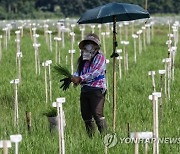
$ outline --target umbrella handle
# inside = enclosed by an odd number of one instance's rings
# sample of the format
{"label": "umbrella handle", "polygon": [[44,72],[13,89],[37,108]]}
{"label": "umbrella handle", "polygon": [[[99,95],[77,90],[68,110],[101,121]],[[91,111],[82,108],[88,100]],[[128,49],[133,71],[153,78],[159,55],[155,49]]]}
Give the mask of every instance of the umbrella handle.
{"label": "umbrella handle", "polygon": [[120,56],[119,55],[117,52],[113,52],[111,56],[110,55],[111,58],[116,57]]}

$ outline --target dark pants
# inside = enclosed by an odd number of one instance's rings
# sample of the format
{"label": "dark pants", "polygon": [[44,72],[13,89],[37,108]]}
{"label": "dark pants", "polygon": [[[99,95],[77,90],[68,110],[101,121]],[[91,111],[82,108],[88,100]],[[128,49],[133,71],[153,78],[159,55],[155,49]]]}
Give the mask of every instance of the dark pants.
{"label": "dark pants", "polygon": [[[98,130],[101,132],[99,133],[103,133],[107,130],[107,126],[104,115],[103,116],[103,111],[105,99],[105,94],[102,94],[101,90],[92,90],[94,91],[82,92],[81,93],[80,99],[81,107],[81,113],[83,120],[84,120],[87,132],[90,137],[94,134],[95,128],[95,127],[94,120],[96,121],[97,127],[98,125]],[[94,119],[93,121],[93,117]]]}

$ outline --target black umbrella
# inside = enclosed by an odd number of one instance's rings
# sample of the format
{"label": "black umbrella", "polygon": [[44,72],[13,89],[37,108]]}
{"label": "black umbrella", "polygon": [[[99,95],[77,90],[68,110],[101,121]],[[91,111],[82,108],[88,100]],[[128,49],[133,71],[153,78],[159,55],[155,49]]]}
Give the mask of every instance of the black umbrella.
{"label": "black umbrella", "polygon": [[116,57],[118,57],[118,55],[116,51],[117,44],[116,37],[116,22],[119,21],[129,21],[138,19],[149,18],[150,16],[148,12],[141,7],[137,5],[124,3],[117,3],[113,2],[115,3],[109,3],[105,5],[100,6],[93,9],[87,10],[78,21],[79,24],[98,23],[102,23],[100,24],[106,23],[113,22],[113,52],[111,56],[112,59],[113,57],[113,131],[115,132],[116,112]]}

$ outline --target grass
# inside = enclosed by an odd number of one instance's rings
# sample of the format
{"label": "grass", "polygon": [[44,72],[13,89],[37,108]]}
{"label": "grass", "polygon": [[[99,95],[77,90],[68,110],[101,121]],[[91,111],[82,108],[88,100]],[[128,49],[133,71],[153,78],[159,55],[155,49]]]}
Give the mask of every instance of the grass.
{"label": "grass", "polygon": [[[19,133],[23,135],[23,139],[19,146],[19,154],[47,154],[58,153],[58,136],[57,132],[50,133],[48,121],[46,116],[42,115],[52,104],[52,102],[45,103],[44,76],[44,70],[41,66],[41,75],[35,75],[34,51],[28,29],[25,33],[21,43],[21,49],[23,54],[22,63],[22,82],[18,88],[19,114],[19,130],[15,129],[13,120],[14,114],[14,91],[13,87],[10,83],[11,80],[17,78],[16,61],[15,63],[16,48],[14,31],[12,34],[11,39],[8,43],[8,49],[3,49],[3,55],[2,60],[0,63],[0,140],[10,139],[10,135]],[[122,80],[117,79],[117,115],[116,129],[117,137],[120,138],[127,137],[127,125],[130,124],[130,131],[152,131],[152,103],[148,100],[148,96],[152,93],[152,88],[151,79],[148,75],[148,71],[154,70],[157,71],[164,68],[162,61],[162,59],[167,57],[167,47],[165,43],[167,39],[168,27],[155,25],[155,34],[150,46],[148,46],[146,51],[143,50],[142,55],[137,54],[137,64],[134,64],[133,59],[133,41],[130,33],[129,36],[130,44],[128,48],[129,58],[129,70],[126,75],[122,71]],[[59,77],[53,72],[53,102],[58,97],[66,97],[66,103],[63,105],[66,118],[65,140],[66,152],[68,154],[74,153],[81,154],[100,154],[104,152],[104,148],[102,140],[98,132],[93,139],[89,139],[86,134],[84,124],[81,118],[79,101],[80,87],[72,88],[65,92],[60,89]],[[180,105],[179,90],[180,84],[179,80],[180,76],[180,56],[177,52],[175,71],[175,79],[171,85],[171,100],[166,102],[163,98],[163,111],[160,117],[159,128],[159,137],[180,137],[180,128],[179,111]],[[109,58],[112,52],[112,36],[106,39],[107,58],[111,60],[107,67],[107,71],[110,88],[110,103],[106,100],[105,107],[105,114],[109,127],[109,132],[112,132],[112,66],[112,59]],[[49,52],[42,30],[38,30],[39,34],[41,33],[40,38],[38,39],[41,44],[40,51],[40,59],[41,63],[49,59],[55,61],[55,44],[53,41],[53,53]],[[108,151],[111,154],[129,154],[134,153],[134,144],[119,143]],[[165,154],[178,154],[180,151],[178,144],[160,144],[160,153]],[[65,64],[65,56],[68,55],[68,64],[67,66],[70,70],[70,57],[68,51],[71,47],[70,36],[66,36],[65,42],[66,47],[61,49],[62,54],[61,61],[64,66]],[[75,28],[76,40],[75,48],[76,50],[74,61],[76,62],[79,55],[79,50],[77,44],[81,37],[79,29]],[[26,122],[26,111],[30,111],[32,114],[32,124],[31,133],[28,132]],[[160,91],[159,84],[160,78],[156,74],[157,91]],[[140,144],[140,153],[144,153],[144,145]],[[8,151],[14,154],[14,147]],[[152,153],[152,145],[151,143],[149,153]],[[87,33],[91,32],[89,27],[86,32]],[[54,28],[53,30],[53,34],[57,34]],[[120,42],[118,48],[121,48]],[[118,36],[116,40],[120,40]],[[117,78],[119,74],[117,72]]]}

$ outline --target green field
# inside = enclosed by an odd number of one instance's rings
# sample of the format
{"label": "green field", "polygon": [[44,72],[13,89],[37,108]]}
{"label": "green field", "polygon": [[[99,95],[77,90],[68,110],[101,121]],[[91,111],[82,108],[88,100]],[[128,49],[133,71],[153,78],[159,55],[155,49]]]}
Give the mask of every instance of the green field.
{"label": "green field", "polygon": [[[25,29],[24,35],[21,39],[21,50],[23,55],[22,60],[22,81],[18,88],[19,114],[19,129],[14,129],[14,89],[10,81],[17,78],[16,57],[16,49],[15,34],[13,30],[11,38],[8,42],[8,49],[3,48],[2,59],[0,62],[0,140],[9,139],[10,135],[15,134],[22,134],[23,139],[19,146],[19,154],[53,154],[58,153],[58,133],[54,132],[50,133],[48,119],[43,114],[52,104],[52,102],[45,103],[44,69],[41,65],[41,75],[35,75],[34,53],[34,49],[32,45],[32,41],[28,29]],[[156,72],[155,80],[157,85],[157,91],[160,91],[160,78],[157,72],[160,69],[165,69],[161,59],[167,58],[167,47],[166,43],[168,31],[168,26],[155,25],[154,30],[154,37],[151,41],[151,45],[147,46],[147,51],[144,50],[140,56],[137,49],[137,64],[134,64],[133,57],[133,40],[131,36],[131,30],[129,27],[129,37],[130,45],[128,46],[129,60],[129,71],[125,76],[122,64],[122,80],[119,80],[119,75],[117,72],[117,114],[116,133],[118,138],[123,138],[128,137],[128,123],[130,123],[130,132],[149,131],[153,131],[153,126],[152,103],[147,97],[152,93],[152,83],[151,79],[148,75],[148,71],[155,70]],[[52,71],[53,85],[53,102],[58,97],[65,97],[67,102],[63,105],[66,118],[65,139],[66,154],[100,154],[104,153],[104,148],[103,141],[98,131],[93,139],[89,139],[86,134],[84,124],[81,118],[79,101],[80,87],[72,88],[65,92],[60,89],[59,77]],[[179,80],[180,76],[180,54],[177,52],[175,63],[175,80],[171,82],[171,101],[166,100],[163,92],[163,103],[162,112],[159,113],[159,137],[180,138],[180,122],[179,118],[180,112],[180,103],[179,90],[180,84]],[[112,52],[112,35],[110,38],[106,38],[107,58],[111,60],[107,67],[107,74],[109,85],[110,102],[106,101],[105,106],[105,116],[107,120],[110,134],[112,131],[112,60],[110,56]],[[40,59],[41,63],[49,59],[55,62],[55,43],[53,40],[53,53],[49,52],[43,33],[43,28],[36,31],[40,36],[37,41],[42,44],[39,49],[40,53]],[[116,146],[107,150],[111,154],[130,154],[134,153],[134,144],[127,144],[118,142]],[[160,154],[180,154],[180,149],[179,144],[160,144]],[[61,48],[61,64],[65,66],[65,58],[68,54],[68,67],[70,70],[70,55],[68,51],[71,47],[70,37],[66,33],[65,42],[65,48]],[[79,52],[77,43],[81,38],[79,27],[75,27],[76,41],[75,47],[76,51],[74,60],[75,68]],[[31,132],[28,132],[26,121],[26,111],[32,112],[32,125]],[[144,153],[144,145],[140,143],[140,153]],[[53,31],[53,37],[58,35],[54,27],[50,27]],[[152,143],[149,146],[149,153],[152,153]],[[9,153],[14,153],[14,144],[13,148],[9,149]],[[88,27],[86,33],[91,32]],[[119,43],[118,49],[123,47]],[[136,26],[136,32],[140,27]],[[1,30],[0,35],[4,34]],[[116,39],[119,41],[119,35]],[[179,43],[177,48],[180,48]]]}

